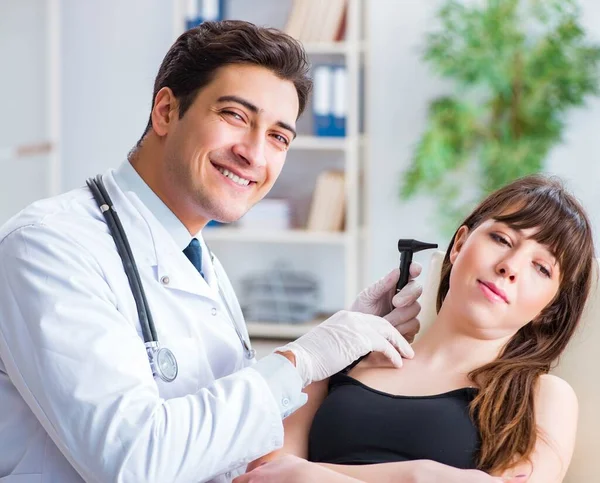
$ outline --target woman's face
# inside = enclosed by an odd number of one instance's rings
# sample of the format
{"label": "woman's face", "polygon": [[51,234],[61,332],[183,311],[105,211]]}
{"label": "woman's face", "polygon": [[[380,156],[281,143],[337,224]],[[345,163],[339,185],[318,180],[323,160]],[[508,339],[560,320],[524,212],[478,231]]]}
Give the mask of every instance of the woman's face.
{"label": "woman's face", "polygon": [[531,238],[537,232],[536,228],[521,230],[511,229],[508,224],[489,219],[470,232],[466,226],[460,228],[450,255],[452,266],[449,289],[446,299],[457,312],[457,316],[481,330],[484,337],[494,338],[510,336],[537,316],[554,298],[559,288],[560,280],[560,267],[548,248]]}

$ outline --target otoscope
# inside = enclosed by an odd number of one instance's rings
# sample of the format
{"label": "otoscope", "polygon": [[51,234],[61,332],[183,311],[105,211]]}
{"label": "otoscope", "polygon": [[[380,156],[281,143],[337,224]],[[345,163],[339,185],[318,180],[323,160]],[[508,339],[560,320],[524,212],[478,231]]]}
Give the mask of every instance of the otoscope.
{"label": "otoscope", "polygon": [[396,288],[396,294],[408,283],[409,275],[410,277],[409,270],[413,258],[413,254],[423,250],[437,248],[437,244],[426,243],[411,239],[399,239],[398,244],[398,249],[400,253],[400,276]]}
{"label": "otoscope", "polygon": [[[410,277],[409,270],[413,258],[413,254],[423,250],[437,248],[437,244],[426,243],[411,239],[399,239],[398,244],[398,249],[400,253],[400,276],[396,288],[396,294],[408,283],[409,275]],[[349,366],[349,369],[357,365],[361,361],[369,355],[367,354],[358,359]]]}

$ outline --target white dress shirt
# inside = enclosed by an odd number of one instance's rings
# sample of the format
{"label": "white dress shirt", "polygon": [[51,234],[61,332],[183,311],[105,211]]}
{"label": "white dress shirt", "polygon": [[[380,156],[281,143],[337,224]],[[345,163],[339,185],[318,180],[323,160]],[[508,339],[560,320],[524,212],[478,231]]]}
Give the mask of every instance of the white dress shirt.
{"label": "white dress shirt", "polygon": [[128,237],[152,313],[160,344],[175,353],[180,372],[172,383],[152,378],[134,300],[123,267],[101,212],[87,187],[30,205],[0,229],[0,477],[1,483],[141,482],[227,482],[242,472],[248,462],[281,446],[283,442],[282,419],[306,402],[297,371],[285,358],[274,353],[257,362],[246,358],[238,333],[247,341],[248,336],[239,304],[222,266],[210,253],[200,234],[195,234],[202,246],[204,280],[182,252],[192,238],[184,226],[140,178],[128,162],[102,176]]}

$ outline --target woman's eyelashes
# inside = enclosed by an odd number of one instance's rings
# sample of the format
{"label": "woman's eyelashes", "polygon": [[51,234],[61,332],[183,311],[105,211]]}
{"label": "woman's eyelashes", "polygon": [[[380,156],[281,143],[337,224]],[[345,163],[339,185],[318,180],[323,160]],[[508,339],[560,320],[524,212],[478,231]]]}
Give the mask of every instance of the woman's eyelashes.
{"label": "woman's eyelashes", "polygon": [[[512,247],[511,243],[508,239],[503,236],[496,233],[491,233],[490,235],[493,240],[500,244],[508,247]],[[537,271],[547,278],[551,278],[551,271],[547,267],[542,264],[537,262],[533,262],[534,266],[535,266]]]}
{"label": "woman's eyelashes", "polygon": [[490,235],[493,240],[501,244],[505,245],[509,247],[513,247],[512,246],[509,240],[506,238],[496,233],[491,233]]}
{"label": "woman's eyelashes", "polygon": [[545,277],[550,278],[551,278],[551,274],[550,270],[543,265],[539,263],[536,262],[535,264],[539,272],[543,274]]}

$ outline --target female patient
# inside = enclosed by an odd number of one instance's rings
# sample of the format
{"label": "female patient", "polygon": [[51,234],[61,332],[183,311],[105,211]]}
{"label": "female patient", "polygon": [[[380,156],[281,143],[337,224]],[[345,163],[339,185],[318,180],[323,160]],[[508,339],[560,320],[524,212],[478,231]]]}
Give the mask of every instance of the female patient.
{"label": "female patient", "polygon": [[[510,477],[531,483],[562,482],[574,448],[577,419],[577,398],[568,383],[548,373],[575,331],[590,288],[594,251],[589,221],[579,203],[563,189],[558,181],[535,175],[510,184],[486,198],[462,224],[450,242],[441,271],[441,282],[437,297],[437,316],[431,327],[414,343],[415,357],[398,370],[374,355],[326,380],[307,386],[308,403],[285,421],[285,445],[279,454],[289,453],[320,464],[290,465],[300,468],[305,481],[326,481],[330,478],[316,477],[327,468],[332,481],[353,481],[342,474],[364,481],[483,482],[498,481],[490,475]],[[252,467],[279,456],[272,454],[254,463]],[[256,470],[265,472],[272,463]]]}

